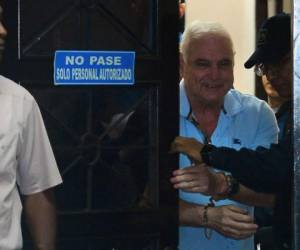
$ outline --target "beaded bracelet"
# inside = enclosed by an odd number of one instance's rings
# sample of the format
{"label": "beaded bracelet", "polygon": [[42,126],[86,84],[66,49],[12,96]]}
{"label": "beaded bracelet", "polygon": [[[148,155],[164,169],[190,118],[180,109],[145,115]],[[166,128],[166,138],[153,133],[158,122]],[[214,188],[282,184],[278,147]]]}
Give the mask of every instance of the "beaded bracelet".
{"label": "beaded bracelet", "polygon": [[208,223],[208,208],[210,207],[214,207],[215,205],[212,197],[211,196],[210,201],[207,205],[204,206],[203,217],[203,224],[205,228],[204,227],[204,231],[205,237],[209,240],[210,240],[212,236],[212,229],[207,227]]}

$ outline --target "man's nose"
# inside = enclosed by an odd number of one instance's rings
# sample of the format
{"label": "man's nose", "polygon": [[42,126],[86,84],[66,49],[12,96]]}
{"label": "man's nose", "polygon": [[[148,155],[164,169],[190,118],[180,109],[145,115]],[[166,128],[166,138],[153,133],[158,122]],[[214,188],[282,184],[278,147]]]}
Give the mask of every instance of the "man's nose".
{"label": "man's nose", "polygon": [[1,21],[0,23],[0,36],[1,38],[5,38],[7,35],[7,31]]}
{"label": "man's nose", "polygon": [[210,69],[210,73],[211,79],[212,79],[214,80],[219,78],[220,72],[220,71],[217,65],[212,65]]}

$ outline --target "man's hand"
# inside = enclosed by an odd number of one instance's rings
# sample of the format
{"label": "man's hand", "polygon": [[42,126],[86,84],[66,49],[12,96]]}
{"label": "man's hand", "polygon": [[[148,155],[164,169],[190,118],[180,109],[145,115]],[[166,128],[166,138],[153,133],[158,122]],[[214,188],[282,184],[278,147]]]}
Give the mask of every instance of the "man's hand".
{"label": "man's hand", "polygon": [[242,239],[247,238],[253,235],[256,231],[258,227],[254,222],[253,217],[249,216],[247,211],[241,208],[231,205],[223,206],[208,208],[208,227],[212,228],[225,236],[230,237],[236,239]]}
{"label": "man's hand", "polygon": [[171,145],[171,147],[170,152],[175,153],[173,152],[181,153],[185,154],[190,158],[196,163],[202,163],[202,158],[200,152],[204,146],[204,145],[195,139],[193,138],[183,137],[179,136],[175,138]]}
{"label": "man's hand", "polygon": [[206,166],[205,164],[200,164],[202,165],[197,165],[188,167],[181,169],[176,170],[173,172],[173,176],[170,180],[173,185],[175,189],[181,189],[187,192],[194,192],[201,193],[205,195],[210,195],[214,196],[219,194],[223,194],[226,190],[227,187],[225,177],[221,174],[215,173],[211,168]]}

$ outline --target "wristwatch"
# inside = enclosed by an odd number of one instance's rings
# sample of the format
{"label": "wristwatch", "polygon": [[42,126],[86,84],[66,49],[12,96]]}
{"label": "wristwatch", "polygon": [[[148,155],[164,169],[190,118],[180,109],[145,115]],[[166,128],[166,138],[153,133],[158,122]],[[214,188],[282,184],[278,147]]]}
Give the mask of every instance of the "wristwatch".
{"label": "wristwatch", "polygon": [[238,180],[232,177],[231,180],[231,186],[230,190],[228,194],[228,197],[232,197],[231,196],[238,193],[239,191],[240,186]]}
{"label": "wristwatch", "polygon": [[205,144],[201,151],[200,150],[200,154],[204,163],[206,163],[206,164],[211,166],[211,156],[212,150],[216,147],[211,144]]}
{"label": "wristwatch", "polygon": [[[228,186],[227,194],[226,195],[227,197],[231,197],[233,195],[238,193],[240,188],[240,184],[238,180],[234,178],[231,174],[225,174],[226,181]],[[202,156],[202,161],[208,165],[210,166],[214,165],[212,163],[212,153],[215,148],[216,150],[216,147],[211,144],[205,144],[200,152],[201,158]]]}

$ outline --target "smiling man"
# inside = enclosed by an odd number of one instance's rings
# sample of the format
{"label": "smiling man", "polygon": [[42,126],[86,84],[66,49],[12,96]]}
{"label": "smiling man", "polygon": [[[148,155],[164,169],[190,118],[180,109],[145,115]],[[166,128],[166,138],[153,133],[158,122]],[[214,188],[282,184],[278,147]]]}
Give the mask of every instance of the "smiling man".
{"label": "smiling man", "polygon": [[[34,241],[34,249],[55,250],[56,218],[56,213],[53,190],[52,188],[62,182],[43,122],[38,105],[28,91],[19,85],[0,75],[0,115],[1,119],[0,126],[0,249],[11,250],[22,249],[22,241],[21,220],[22,206],[20,194],[23,196],[23,204],[27,222]],[[0,19],[0,48],[4,47],[4,43],[7,33]],[[2,16],[2,1],[0,1],[0,16]]]}
{"label": "smiling man", "polygon": [[[174,171],[173,176],[171,180],[175,188],[181,189],[187,192],[200,192],[204,194],[216,196],[220,198],[228,196],[229,192],[231,199],[240,200],[243,190],[243,184],[260,192],[266,192],[276,194],[274,213],[273,227],[275,248],[282,250],[292,249],[291,239],[292,233],[291,205],[292,183],[293,157],[292,132],[288,125],[283,127],[282,137],[278,144],[272,144],[270,149],[259,147],[255,151],[243,147],[238,151],[231,148],[223,147],[216,147],[212,145],[206,145],[192,138],[177,137],[172,145],[172,151],[186,154],[189,158],[199,165]],[[256,65],[256,72],[267,77],[280,96],[291,98],[292,88],[292,79],[291,38],[291,19],[289,14],[281,13],[266,20],[260,29],[259,34],[259,41],[256,49],[245,64],[245,68],[250,68]],[[230,178],[224,179],[224,173],[212,171],[206,167],[202,167],[201,163],[216,167],[223,170],[231,172],[239,181]],[[241,125],[247,128],[248,124],[245,120]]]}
{"label": "smiling man", "polygon": [[[234,53],[232,41],[227,31],[219,23],[204,23],[196,20],[185,30],[181,43],[181,49],[180,68],[183,79],[180,84],[180,135],[195,138],[204,143],[211,143],[215,145],[232,147],[238,149],[242,147],[255,148],[260,145],[268,147],[272,142],[276,142],[278,130],[274,114],[265,102],[249,95],[244,95],[233,89],[233,81]],[[180,189],[180,203],[179,210],[180,232],[179,249],[184,250],[223,250],[227,249],[236,250],[253,250],[254,246],[252,235],[256,232],[257,226],[253,221],[253,207],[247,205],[273,206],[273,195],[259,194],[243,186],[239,202],[226,199],[215,203],[213,208],[210,203],[209,197],[196,193],[186,192]],[[180,155],[180,168],[195,168],[188,157]]]}

